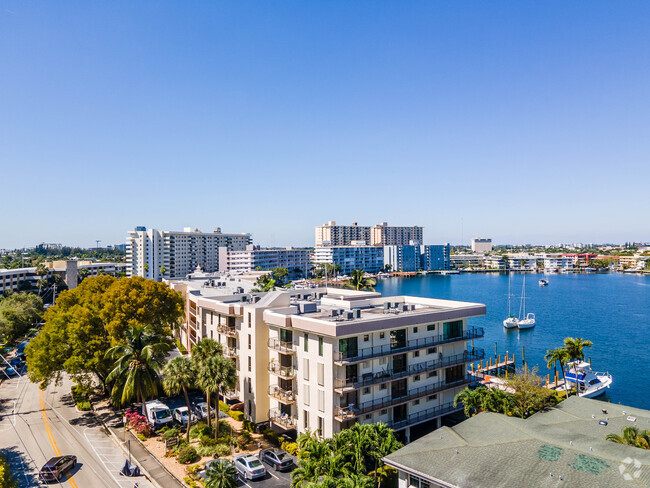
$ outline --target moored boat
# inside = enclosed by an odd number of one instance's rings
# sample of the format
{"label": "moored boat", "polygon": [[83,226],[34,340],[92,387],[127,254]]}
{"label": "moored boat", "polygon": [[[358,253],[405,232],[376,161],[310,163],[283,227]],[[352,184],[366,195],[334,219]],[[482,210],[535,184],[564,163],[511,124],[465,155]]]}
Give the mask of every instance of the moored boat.
{"label": "moored boat", "polygon": [[576,386],[578,396],[588,398],[593,398],[601,395],[605,393],[606,389],[610,387],[613,381],[612,375],[607,372],[601,372],[593,371],[590,364],[584,361],[578,361],[567,363],[567,370],[564,376],[568,384]]}

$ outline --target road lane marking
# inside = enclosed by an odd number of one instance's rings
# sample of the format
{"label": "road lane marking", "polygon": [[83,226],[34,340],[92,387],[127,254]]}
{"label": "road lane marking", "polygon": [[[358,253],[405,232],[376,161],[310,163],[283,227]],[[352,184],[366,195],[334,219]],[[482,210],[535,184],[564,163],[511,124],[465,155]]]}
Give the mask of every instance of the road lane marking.
{"label": "road lane marking", "polygon": [[[43,394],[43,390],[39,389],[39,395],[41,407],[41,411],[46,431],[47,434],[55,453],[57,456],[61,456],[61,454],[50,427],[45,408],[45,403]],[[73,476],[66,472],[66,478],[74,488],[79,488],[75,481],[74,482]]]}

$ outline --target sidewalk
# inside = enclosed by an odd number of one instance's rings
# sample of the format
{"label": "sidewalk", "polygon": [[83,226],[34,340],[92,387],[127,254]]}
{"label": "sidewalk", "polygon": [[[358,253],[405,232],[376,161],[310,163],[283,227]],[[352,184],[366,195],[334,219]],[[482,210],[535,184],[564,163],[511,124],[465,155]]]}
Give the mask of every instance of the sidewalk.
{"label": "sidewalk", "polygon": [[185,485],[165,469],[159,461],[144,448],[131,432],[125,432],[121,419],[118,414],[107,408],[100,408],[95,411],[96,418],[109,430],[115,441],[118,442],[125,453],[129,453],[129,443],[132,458],[134,463],[138,464],[150,480],[159,488],[185,488]]}

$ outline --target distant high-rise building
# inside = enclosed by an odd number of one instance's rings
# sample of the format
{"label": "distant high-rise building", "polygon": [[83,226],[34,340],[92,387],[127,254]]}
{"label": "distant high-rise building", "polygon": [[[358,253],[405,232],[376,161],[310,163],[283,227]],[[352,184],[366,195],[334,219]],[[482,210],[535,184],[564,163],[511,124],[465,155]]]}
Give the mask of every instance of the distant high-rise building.
{"label": "distant high-rise building", "polygon": [[492,251],[492,240],[487,238],[471,238],[471,248],[472,252],[479,253],[486,253]]}
{"label": "distant high-rise building", "polygon": [[397,226],[390,226],[385,222],[372,227],[366,226],[360,226],[355,222],[350,225],[337,225],[335,221],[331,221],[321,226],[317,226],[315,230],[315,247],[330,246],[347,246],[362,243],[373,246],[422,244],[423,240],[423,228],[416,226],[409,227]]}
{"label": "distant high-rise building", "polygon": [[356,269],[360,269],[370,273],[376,273],[380,271],[384,264],[384,248],[377,246],[364,246],[357,245],[353,246],[338,246],[316,247],[313,260],[314,264],[328,264],[340,266],[342,274],[349,274]]}
{"label": "distant high-rise building", "polygon": [[223,234],[220,228],[216,228],[213,233],[204,233],[200,229],[187,227],[182,232],[174,231],[160,231],[156,229],[148,229],[144,227],[138,227],[127,233],[127,252],[126,256],[128,276],[139,276],[160,281],[163,278],[182,278],[199,268],[207,273],[219,271],[219,248],[223,247],[233,251],[245,250],[247,245],[252,243],[251,234]]}
{"label": "distant high-rise building", "polygon": [[225,246],[219,249],[219,257],[220,271],[248,272],[258,270],[271,270],[280,267],[286,268],[289,272],[289,276],[293,278],[305,277],[310,268],[310,251],[306,249],[297,249],[290,247],[282,249],[262,249],[259,245],[247,245],[245,250],[228,250]]}

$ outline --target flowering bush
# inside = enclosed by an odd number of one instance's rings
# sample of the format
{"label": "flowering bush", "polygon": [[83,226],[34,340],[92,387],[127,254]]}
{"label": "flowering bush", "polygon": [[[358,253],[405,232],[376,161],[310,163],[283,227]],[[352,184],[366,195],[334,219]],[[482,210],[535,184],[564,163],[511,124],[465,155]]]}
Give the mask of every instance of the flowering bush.
{"label": "flowering bush", "polygon": [[137,434],[147,437],[151,436],[152,432],[152,429],[150,424],[145,417],[135,410],[131,409],[125,413],[126,422],[130,429],[131,429]]}

